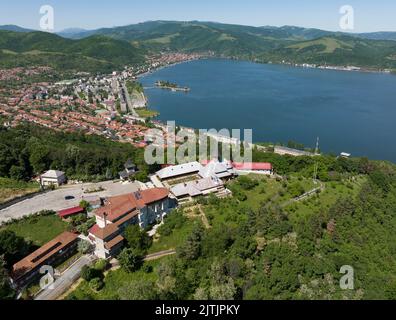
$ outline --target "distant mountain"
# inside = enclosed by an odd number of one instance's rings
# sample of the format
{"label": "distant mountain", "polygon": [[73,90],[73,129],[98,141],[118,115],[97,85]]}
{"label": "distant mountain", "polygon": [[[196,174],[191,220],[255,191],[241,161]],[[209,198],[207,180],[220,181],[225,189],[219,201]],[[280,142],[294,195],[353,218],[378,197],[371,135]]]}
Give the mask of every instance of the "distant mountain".
{"label": "distant mountain", "polygon": [[125,65],[137,63],[144,61],[144,51],[128,42],[114,39],[97,35],[79,40],[74,40],[66,39],[54,34],[42,32],[33,32],[25,33],[6,31],[0,31],[0,66],[5,67],[9,67],[33,65],[48,65],[61,70],[98,71],[111,71],[115,68],[119,68]]}
{"label": "distant mountain", "polygon": [[393,33],[362,34],[352,34],[291,26],[275,27],[268,26],[256,27],[210,22],[191,21],[187,22],[171,21],[150,21],[143,23],[119,27],[98,29],[75,34],[75,38],[83,38],[96,34],[134,43],[150,52],[157,52],[162,50],[193,52],[206,52],[211,51],[219,55],[269,62],[280,62],[284,60],[297,63],[307,63],[345,65],[352,65],[377,68],[396,68],[396,42],[392,41]]}
{"label": "distant mountain", "polygon": [[58,35],[65,38],[71,38],[71,40],[74,36],[74,35],[86,32],[87,30],[80,28],[68,28],[56,33]]}
{"label": "distant mountain", "polygon": [[0,57],[0,65],[23,63],[45,63],[45,58],[56,67],[95,70],[96,67],[108,70],[128,64],[143,61],[146,54],[155,54],[163,51],[204,53],[211,52],[220,56],[264,62],[282,62],[342,65],[353,65],[378,69],[396,69],[396,41],[393,41],[396,33],[386,32],[363,34],[352,34],[291,26],[275,27],[267,26],[257,27],[211,22],[189,21],[185,22],[175,21],[150,21],[132,25],[94,30],[69,29],[58,33],[64,37],[52,34],[39,32],[23,33],[2,31],[0,38]]}
{"label": "distant mountain", "polygon": [[396,41],[396,32],[375,32],[371,33],[361,33],[356,36],[367,39],[376,40],[389,40]]}
{"label": "distant mountain", "polygon": [[0,28],[0,30],[10,31],[17,32],[30,32],[34,31],[34,30],[23,28],[16,25],[1,25]]}
{"label": "distant mountain", "polygon": [[386,32],[358,33],[354,34],[321,30],[321,29],[297,27],[295,26],[286,26],[280,27],[268,26],[256,27],[208,22],[192,21],[188,22],[170,21],[151,21],[142,23],[124,26],[109,28],[103,28],[89,31],[77,29],[65,34],[70,38],[79,39],[97,34],[105,35],[126,40],[135,40],[144,35],[150,34],[161,33],[161,28],[164,28],[163,33],[176,32],[179,27],[196,25],[219,29],[231,32],[242,32],[285,40],[310,40],[325,36],[342,34],[354,36],[366,39],[377,40],[396,40],[396,32]]}
{"label": "distant mountain", "polygon": [[378,69],[396,69],[396,41],[363,39],[355,36],[351,36],[342,34],[332,35],[310,40],[297,42],[262,54],[259,59],[263,61],[271,61],[276,63],[284,60],[295,63],[327,64],[330,65],[344,66],[349,65]]}

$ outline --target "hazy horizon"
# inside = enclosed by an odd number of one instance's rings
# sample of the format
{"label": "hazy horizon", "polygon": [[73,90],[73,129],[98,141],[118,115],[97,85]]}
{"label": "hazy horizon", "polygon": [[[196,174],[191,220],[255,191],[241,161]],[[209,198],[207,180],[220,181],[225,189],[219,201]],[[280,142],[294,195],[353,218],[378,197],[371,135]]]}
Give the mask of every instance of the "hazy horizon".
{"label": "hazy horizon", "polygon": [[[186,22],[190,23],[194,22],[205,23],[214,23],[252,27],[263,28],[273,28],[292,27],[310,29],[316,29],[324,31],[334,32],[353,33],[367,33],[390,32],[396,32],[396,30],[378,30],[357,32],[349,31],[336,30],[332,30],[320,28],[295,25],[289,25],[287,24],[278,26],[272,25],[264,25],[256,26],[245,24],[229,23],[216,21],[196,20],[147,20],[139,22],[124,24],[125,25],[120,25],[106,26],[90,29],[85,28],[77,26],[73,26],[67,27],[63,29],[53,31],[56,33],[60,33],[65,31],[74,30],[81,30],[82,32],[87,31],[94,31],[100,29],[107,29],[123,27],[151,22],[160,22],[158,21],[167,22]],[[0,26],[16,26],[21,28],[28,29],[34,31],[44,31],[37,28],[31,28],[27,26],[14,23],[10,23],[4,24],[0,23]]]}
{"label": "hazy horizon", "polygon": [[65,29],[76,28],[90,30],[135,24],[150,21],[204,21],[260,27],[265,26],[281,27],[285,25],[334,31],[342,31],[338,23],[341,17],[340,8],[345,5],[351,5],[354,10],[355,29],[347,31],[354,33],[390,31],[396,31],[396,20],[393,15],[396,10],[396,2],[389,0],[379,0],[374,3],[368,0],[334,0],[324,3],[314,0],[302,0],[297,2],[290,0],[247,0],[242,2],[235,0],[207,0],[195,1],[170,0],[166,1],[154,0],[147,0],[143,3],[138,1],[116,0],[100,3],[88,0],[83,2],[79,2],[75,0],[64,1],[56,0],[47,0],[43,4],[42,0],[15,0],[11,3],[3,4],[0,12],[0,25],[16,25],[30,29],[38,30],[40,18],[39,10],[42,5],[51,5],[55,11],[55,31],[59,32]]}

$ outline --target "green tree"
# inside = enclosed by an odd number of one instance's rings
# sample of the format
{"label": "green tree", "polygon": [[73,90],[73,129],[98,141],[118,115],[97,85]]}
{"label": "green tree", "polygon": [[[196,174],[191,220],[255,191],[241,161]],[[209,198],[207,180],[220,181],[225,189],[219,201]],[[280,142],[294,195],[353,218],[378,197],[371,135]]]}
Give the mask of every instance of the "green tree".
{"label": "green tree", "polygon": [[28,254],[30,248],[30,244],[26,242],[23,238],[18,236],[13,232],[9,230],[0,230],[0,254],[4,259],[7,267],[11,267],[15,263],[24,257]]}
{"label": "green tree", "polygon": [[5,267],[6,264],[3,256],[0,256],[0,300],[10,300],[14,298],[15,296],[15,292],[11,287],[7,271]]}
{"label": "green tree", "polygon": [[126,300],[130,301],[135,300],[157,300],[157,294],[155,290],[155,285],[151,281],[143,280],[134,280],[136,281],[129,282],[123,286],[118,290],[118,295],[121,300]]}
{"label": "green tree", "polygon": [[94,268],[92,268],[88,266],[84,266],[81,271],[81,278],[89,282],[94,279],[97,278],[103,279],[103,275],[101,271]]}
{"label": "green tree", "polygon": [[78,244],[78,252],[82,254],[86,254],[92,251],[92,247],[91,243],[85,240],[80,240]]}
{"label": "green tree", "polygon": [[126,271],[129,272],[134,272],[138,270],[141,267],[142,263],[142,257],[132,249],[128,248],[126,248],[119,254],[118,259],[122,268]]}
{"label": "green tree", "polygon": [[151,244],[151,239],[145,231],[141,229],[138,225],[129,225],[125,230],[124,237],[128,243],[128,247],[132,249],[133,251],[142,255],[145,253]]}
{"label": "green tree", "polygon": [[25,180],[28,176],[27,172],[26,172],[24,167],[20,166],[13,165],[10,169],[9,174],[12,179],[19,180]]}
{"label": "green tree", "polygon": [[187,260],[195,260],[200,256],[201,252],[201,242],[203,235],[204,231],[202,225],[199,223],[197,223],[190,234],[187,238],[185,243],[180,247],[179,247],[177,251],[178,257]]}
{"label": "green tree", "polygon": [[40,144],[36,144],[36,145],[31,147],[30,159],[29,157],[30,162],[33,167],[34,172],[38,174],[44,171],[49,168],[49,149],[45,146]]}

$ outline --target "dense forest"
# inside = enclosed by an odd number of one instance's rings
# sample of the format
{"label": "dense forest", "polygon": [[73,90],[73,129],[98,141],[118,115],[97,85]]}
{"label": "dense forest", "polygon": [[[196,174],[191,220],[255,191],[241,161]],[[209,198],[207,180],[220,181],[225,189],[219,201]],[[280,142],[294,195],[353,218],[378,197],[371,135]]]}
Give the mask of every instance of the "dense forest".
{"label": "dense forest", "polygon": [[143,149],[138,149],[129,144],[114,142],[103,137],[96,136],[83,133],[71,133],[59,132],[37,126],[25,124],[16,128],[7,129],[3,127],[0,130],[0,177],[7,177],[17,180],[28,180],[46,170],[53,169],[64,171],[69,179],[76,179],[84,181],[100,181],[118,178],[118,172],[124,169],[124,164],[129,158],[138,165],[140,172],[137,178],[145,180],[150,169],[144,162]]}
{"label": "dense forest", "polygon": [[94,36],[80,40],[74,40],[66,39],[56,35],[44,32],[27,32],[29,33],[5,31],[0,30],[0,67],[5,68],[35,66],[49,66],[59,71],[76,70],[96,73],[98,72],[109,73],[116,69],[120,69],[127,65],[139,64],[144,62],[144,56],[145,52],[128,42],[101,36]]}

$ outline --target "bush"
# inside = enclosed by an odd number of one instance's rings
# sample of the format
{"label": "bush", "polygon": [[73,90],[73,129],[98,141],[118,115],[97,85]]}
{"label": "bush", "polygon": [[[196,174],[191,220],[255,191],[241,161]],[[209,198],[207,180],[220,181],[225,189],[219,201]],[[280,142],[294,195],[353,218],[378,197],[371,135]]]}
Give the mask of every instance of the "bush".
{"label": "bush", "polygon": [[93,279],[98,278],[102,279],[103,277],[103,275],[101,271],[95,269],[88,266],[84,266],[81,271],[81,278],[82,278],[88,282],[89,282]]}
{"label": "bush", "polygon": [[144,265],[142,270],[146,273],[152,273],[153,271],[153,267],[150,265],[144,264],[146,265]]}
{"label": "bush", "polygon": [[288,191],[290,193],[291,197],[295,198],[300,196],[304,194],[305,192],[304,188],[299,182],[295,182],[289,186]]}
{"label": "bush", "polygon": [[101,260],[98,260],[95,264],[94,268],[99,271],[104,272],[107,268],[109,264],[107,260],[103,259],[99,259]]}
{"label": "bush", "polygon": [[242,188],[246,190],[251,190],[258,186],[259,184],[260,183],[256,180],[250,179],[250,178],[246,176],[242,176],[238,178],[237,182],[241,188]]}
{"label": "bush", "polygon": [[92,251],[92,247],[91,243],[85,240],[80,240],[78,244],[78,252],[82,254],[86,254]]}
{"label": "bush", "polygon": [[104,287],[104,283],[102,279],[100,278],[93,278],[89,283],[89,287],[94,291],[99,291]]}

